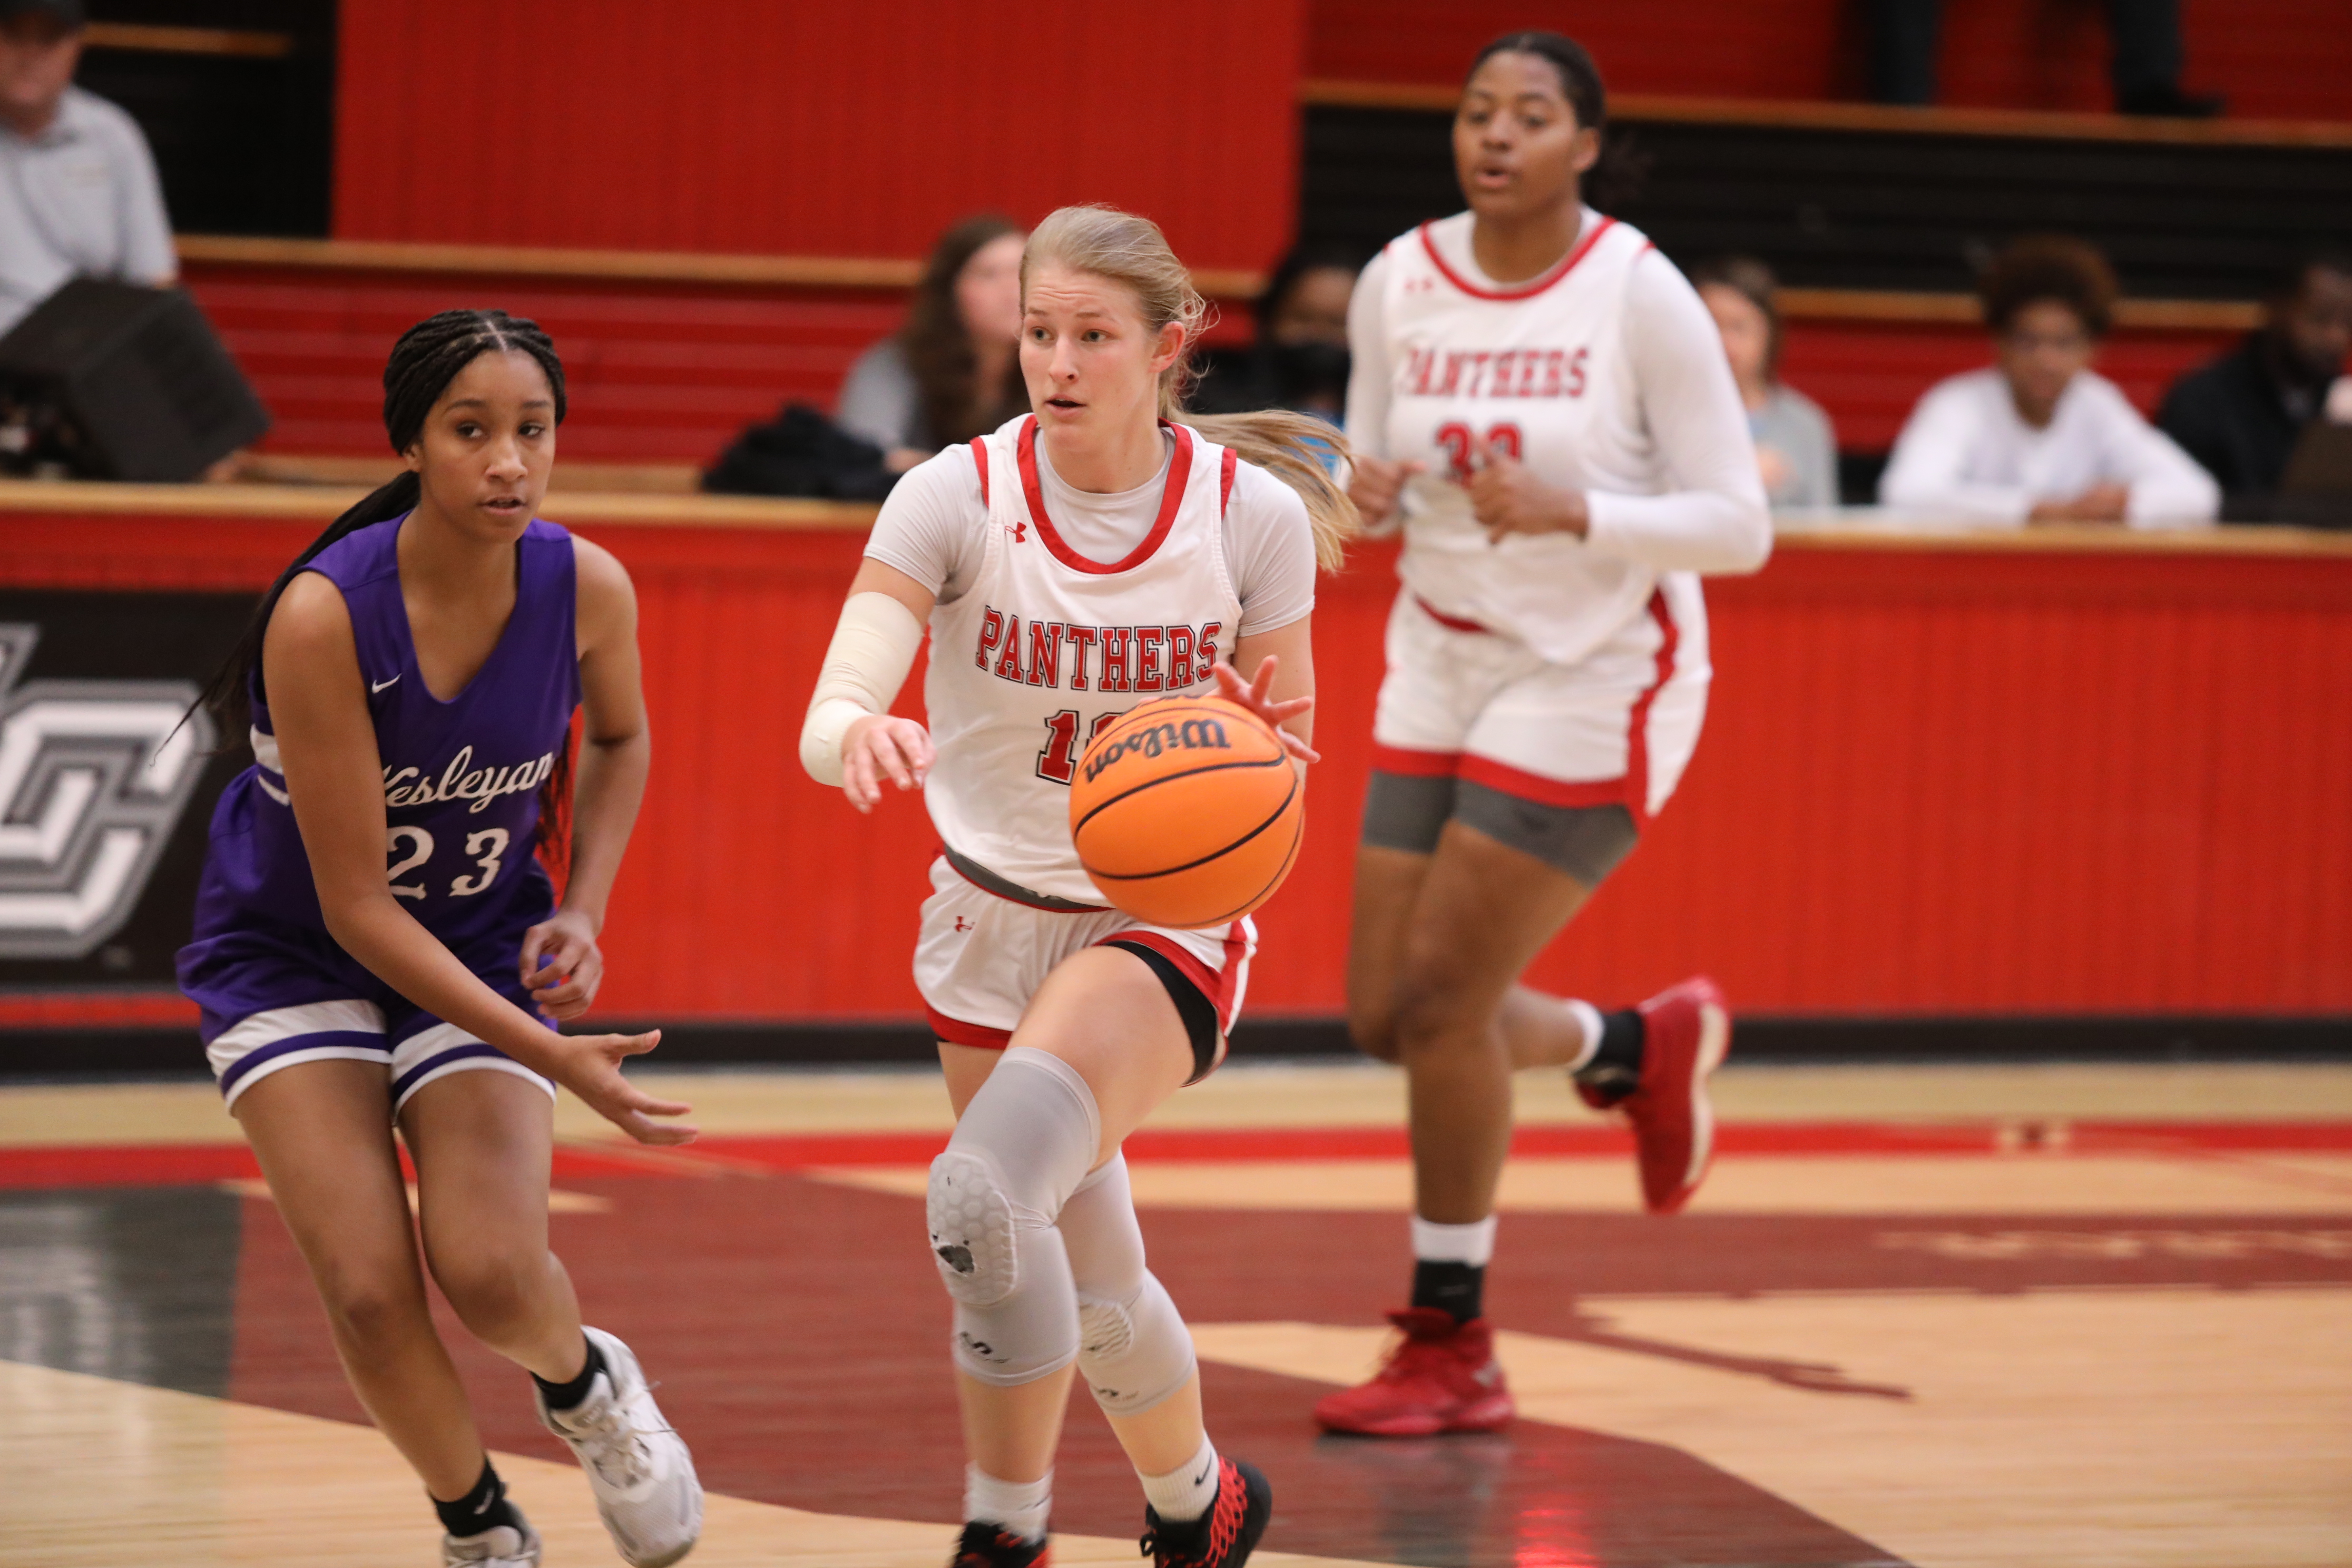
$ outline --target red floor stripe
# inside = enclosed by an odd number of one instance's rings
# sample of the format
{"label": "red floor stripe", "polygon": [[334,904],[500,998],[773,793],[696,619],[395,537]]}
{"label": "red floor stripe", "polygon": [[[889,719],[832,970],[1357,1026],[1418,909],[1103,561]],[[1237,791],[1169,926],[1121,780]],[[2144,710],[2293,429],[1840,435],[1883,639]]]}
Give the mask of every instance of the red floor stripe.
{"label": "red floor stripe", "polygon": [[[2053,1121],[1993,1124],[1755,1123],[1721,1126],[1717,1147],[1724,1155],[1993,1155],[2028,1149],[2106,1155],[2221,1152],[2352,1152],[2352,1122],[2240,1122],[2075,1121]],[[646,1175],[710,1176],[713,1164],[781,1171],[835,1166],[925,1164],[946,1145],[943,1132],[710,1136],[673,1155],[656,1149],[623,1145],[607,1152],[572,1142],[557,1148],[553,1166],[557,1176]],[[258,1168],[243,1144],[92,1146],[0,1149],[0,1188],[184,1184],[256,1175]],[[1407,1158],[1411,1150],[1403,1129],[1339,1128],[1148,1130],[1129,1139],[1128,1152],[1134,1160],[1202,1163]],[[1622,1156],[1632,1150],[1630,1135],[1620,1126],[1523,1127],[1513,1138],[1513,1152],[1528,1156]]]}

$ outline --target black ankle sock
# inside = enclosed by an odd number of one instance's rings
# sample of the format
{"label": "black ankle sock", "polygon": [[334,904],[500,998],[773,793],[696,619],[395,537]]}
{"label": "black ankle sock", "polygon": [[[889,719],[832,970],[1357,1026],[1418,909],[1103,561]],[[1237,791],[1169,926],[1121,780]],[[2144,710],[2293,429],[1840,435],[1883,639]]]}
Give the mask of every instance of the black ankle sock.
{"label": "black ankle sock", "polygon": [[1645,1028],[1640,1013],[1633,1008],[1602,1015],[1601,1038],[1591,1058],[1574,1072],[1575,1079],[1607,1090],[1631,1091],[1639,1083]]}
{"label": "black ankle sock", "polygon": [[521,1529],[522,1521],[506,1497],[504,1483],[486,1458],[481,1476],[465,1497],[451,1502],[430,1498],[446,1532],[457,1536],[472,1536],[502,1525]]}
{"label": "black ankle sock", "polygon": [[555,1411],[570,1410],[589,1397],[595,1374],[606,1369],[606,1363],[593,1340],[583,1340],[587,1355],[581,1373],[567,1383],[553,1384],[530,1374],[549,1409]]}
{"label": "black ankle sock", "polygon": [[1483,1315],[1483,1283],[1486,1267],[1454,1261],[1434,1261],[1416,1260],[1410,1304],[1415,1308],[1435,1308],[1446,1311],[1457,1323],[1469,1321]]}

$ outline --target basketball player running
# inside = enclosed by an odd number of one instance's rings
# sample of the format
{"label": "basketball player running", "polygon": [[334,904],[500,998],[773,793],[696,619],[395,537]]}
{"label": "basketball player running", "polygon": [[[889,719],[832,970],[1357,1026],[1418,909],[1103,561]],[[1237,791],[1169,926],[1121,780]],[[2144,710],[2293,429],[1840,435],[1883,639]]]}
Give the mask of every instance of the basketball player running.
{"label": "basketball player running", "polygon": [[[318,1286],[340,1356],[360,1403],[418,1473],[443,1523],[445,1564],[536,1565],[541,1540],[506,1496],[428,1310],[394,1129],[414,1160],[425,1264],[467,1328],[533,1376],[541,1418],[580,1458],[614,1544],[637,1568],[676,1563],[699,1534],[702,1498],[687,1448],[662,1417],[631,1350],[609,1332],[583,1327],[571,1280],[547,1247],[552,1094],[558,1081],[643,1142],[682,1143],[693,1129],[662,1120],[688,1110],[631,1089],[618,1062],[654,1047],[657,1035],[560,1037],[552,1024],[585,1012],[602,978],[596,935],[641,796],[649,758],[629,578],[607,552],[537,520],[566,402],[562,369],[545,333],[499,311],[447,311],[402,335],[383,373],[385,429],[408,470],[343,514],[281,574],[206,697],[224,722],[250,721],[256,763],[232,781],[215,811],[191,942],[178,956],[182,989],[200,1005],[208,1058]],[[535,857],[564,808],[573,708],[585,707],[573,850],[561,905]]]}
{"label": "basketball player running", "polygon": [[1706,1080],[1728,1047],[1729,1016],[1713,984],[1697,978],[1620,1014],[1529,990],[1518,975],[1620,861],[1672,792],[1696,742],[1710,671],[1698,573],[1754,571],[1769,553],[1769,517],[1739,398],[1706,310],[1679,272],[1636,231],[1584,205],[1580,184],[1602,154],[1603,87],[1585,50],[1553,33],[1501,38],[1475,61],[1454,123],[1454,161],[1471,210],[1399,237],[1363,273],[1350,310],[1352,374],[1346,426],[1358,455],[1350,489],[1368,527],[1405,532],[1358,864],[1349,979],[1350,1029],[1363,1050],[1407,1068],[1416,1185],[1412,1305],[1390,1317],[1405,1335],[1370,1384],[1325,1397],[1315,1413],[1327,1429],[1386,1436],[1495,1428],[1514,1415],[1481,1304],[1517,1068],[1566,1067],[1589,1103],[1627,1111],[1637,1136],[1643,1195],[1653,1212],[1675,1212],[1700,1183],[1712,1146]]}
{"label": "basketball player running", "polygon": [[[1246,919],[1211,931],[1152,928],[1107,907],[1078,865],[1067,824],[1067,785],[1090,732],[1140,701],[1212,685],[1286,730],[1286,745],[1306,762],[1313,679],[1309,630],[1317,560],[1334,565],[1353,511],[1318,461],[1330,427],[1293,414],[1186,417],[1179,404],[1185,356],[1205,308],[1155,225],[1100,206],[1056,211],[1031,235],[1023,263],[1022,367],[1034,412],[910,470],[884,504],[827,656],[801,742],[805,766],[870,811],[887,784],[922,789],[946,849],[933,868],[914,965],[960,1121],[930,1174],[929,1243],[956,1310],[952,1352],[970,1462],[958,1568],[1020,1568],[1045,1562],[1052,1465],[1075,1363],[1138,1470],[1147,1497],[1145,1551],[1165,1568],[1236,1568],[1265,1530],[1272,1494],[1255,1469],[1218,1455],[1205,1434],[1192,1342],[1167,1292],[1146,1268],[1120,1142],[1167,1096],[1216,1067],[1240,1002],[1255,932]],[[887,715],[929,624],[925,725]],[[1245,687],[1223,655],[1257,676]]]}

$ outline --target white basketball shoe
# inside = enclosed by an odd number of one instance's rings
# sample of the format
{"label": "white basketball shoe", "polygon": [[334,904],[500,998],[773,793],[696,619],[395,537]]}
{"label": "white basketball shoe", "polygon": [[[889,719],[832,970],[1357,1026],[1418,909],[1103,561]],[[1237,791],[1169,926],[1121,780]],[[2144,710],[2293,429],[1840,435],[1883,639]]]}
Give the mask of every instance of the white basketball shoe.
{"label": "white basketball shoe", "polygon": [[541,1538],[517,1512],[520,1528],[500,1526],[469,1536],[445,1535],[443,1542],[444,1568],[540,1568],[542,1549]]}
{"label": "white basketball shoe", "polygon": [[620,1555],[635,1568],[667,1568],[688,1555],[698,1540],[703,1518],[703,1497],[688,1447],[662,1416],[633,1352],[614,1335],[592,1327],[584,1331],[605,1362],[589,1396],[574,1408],[552,1413],[534,1390],[542,1424],[573,1450],[589,1479],[604,1523]]}

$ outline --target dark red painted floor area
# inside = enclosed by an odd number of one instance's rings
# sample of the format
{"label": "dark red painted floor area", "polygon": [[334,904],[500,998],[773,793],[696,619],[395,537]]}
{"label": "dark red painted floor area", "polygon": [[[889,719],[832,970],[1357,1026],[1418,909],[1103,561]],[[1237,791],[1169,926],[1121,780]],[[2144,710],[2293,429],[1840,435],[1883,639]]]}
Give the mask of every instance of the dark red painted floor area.
{"label": "dark red painted floor area", "polygon": [[[635,1344],[713,1489],[813,1510],[953,1522],[962,1465],[944,1354],[949,1310],[922,1247],[920,1202],[783,1175],[691,1180],[573,1175],[563,1184],[612,1199],[610,1214],[556,1216],[554,1232],[591,1319]],[[1498,1438],[1393,1445],[1318,1438],[1307,1415],[1319,1384],[1213,1364],[1204,1373],[1213,1429],[1222,1446],[1264,1465],[1280,1491],[1272,1546],[1400,1563],[1675,1565],[1884,1563],[1885,1552],[1691,1456],[1624,1438],[1528,1422]],[[1843,1370],[1619,1336],[1603,1297],[1621,1293],[2145,1285],[2240,1287],[2352,1280],[2352,1251],[2305,1219],[2018,1221],[2013,1218],[1537,1215],[1507,1216],[1489,1306],[1504,1325],[1776,1380],[1831,1398],[1903,1398]],[[1405,1226],[1393,1215],[1151,1210],[1143,1218],[1156,1268],[1193,1321],[1372,1323],[1405,1284]],[[230,1394],[263,1405],[357,1421],[299,1261],[268,1205],[247,1205]],[[1057,1522],[1066,1529],[1116,1537],[1140,1525],[1136,1483],[1089,1403],[1076,1401],[1057,1479]],[[493,1446],[562,1458],[532,1419],[526,1379],[449,1325]]]}

